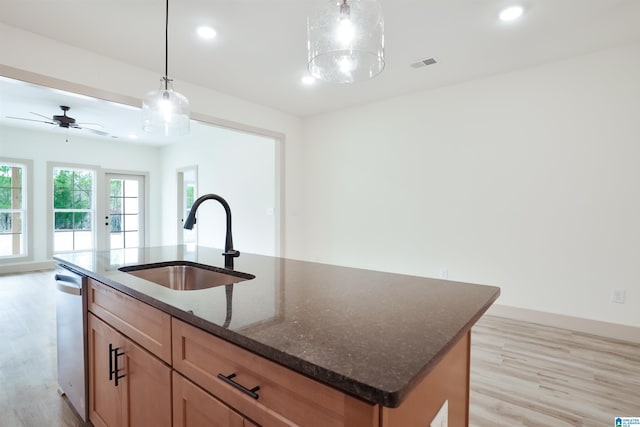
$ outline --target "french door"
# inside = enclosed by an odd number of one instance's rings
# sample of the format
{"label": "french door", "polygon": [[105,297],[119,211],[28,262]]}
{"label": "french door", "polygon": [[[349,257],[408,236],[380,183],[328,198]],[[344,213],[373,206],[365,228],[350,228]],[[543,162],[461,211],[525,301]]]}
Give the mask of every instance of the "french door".
{"label": "french door", "polygon": [[105,218],[106,233],[107,239],[106,245],[108,249],[116,249],[142,247],[146,244],[144,235],[145,229],[145,202],[144,191],[145,185],[144,176],[140,175],[106,174],[106,189],[108,213]]}

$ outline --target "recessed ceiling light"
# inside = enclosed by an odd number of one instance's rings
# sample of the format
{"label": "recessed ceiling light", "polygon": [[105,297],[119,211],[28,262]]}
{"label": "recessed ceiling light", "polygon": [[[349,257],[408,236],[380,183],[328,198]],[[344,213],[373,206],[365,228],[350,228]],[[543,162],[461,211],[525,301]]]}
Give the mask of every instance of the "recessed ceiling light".
{"label": "recessed ceiling light", "polygon": [[303,77],[302,78],[301,80],[303,84],[308,85],[315,83],[316,79],[312,76],[308,75]]}
{"label": "recessed ceiling light", "polygon": [[499,15],[499,18],[503,21],[512,21],[517,19],[521,16],[523,12],[523,8],[520,6],[512,6],[502,10]]}
{"label": "recessed ceiling light", "polygon": [[217,34],[215,30],[211,27],[205,26],[201,26],[197,28],[197,33],[201,38],[206,39],[211,39],[215,38]]}
{"label": "recessed ceiling light", "polygon": [[130,134],[127,136],[131,139],[135,139],[134,140],[138,138],[137,134]]}

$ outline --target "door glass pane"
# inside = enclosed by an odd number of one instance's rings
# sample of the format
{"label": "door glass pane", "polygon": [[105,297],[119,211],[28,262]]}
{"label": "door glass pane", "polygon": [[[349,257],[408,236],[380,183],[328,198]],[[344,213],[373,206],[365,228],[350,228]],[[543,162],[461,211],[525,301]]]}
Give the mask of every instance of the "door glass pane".
{"label": "door glass pane", "polygon": [[134,177],[130,178],[121,176],[112,176],[108,178],[109,182],[109,245],[111,249],[122,248],[134,248],[139,246],[142,241],[139,233],[142,227],[141,221],[142,219],[144,197],[142,193],[144,186],[142,177]]}
{"label": "door glass pane", "polygon": [[124,248],[124,233],[113,232],[111,233],[110,234],[110,248],[113,249],[120,249]]}
{"label": "door glass pane", "polygon": [[120,214],[124,211],[121,210],[123,209],[122,204],[122,198],[115,197],[111,197],[110,200],[110,214]]}
{"label": "door glass pane", "polygon": [[136,198],[139,197],[138,185],[138,181],[134,180],[127,180],[125,181],[124,182],[124,197],[132,197]]}
{"label": "door glass pane", "polygon": [[123,226],[122,215],[111,215],[110,218],[110,232],[113,233],[117,233],[122,231],[123,230]]}
{"label": "door glass pane", "polygon": [[125,232],[125,237],[128,247],[138,247],[139,245],[139,234],[136,230],[132,232]]}
{"label": "door glass pane", "polygon": [[117,197],[121,197],[123,193],[122,192],[122,187],[123,181],[118,179],[112,179],[110,182],[110,196]]}
{"label": "door glass pane", "polygon": [[197,191],[197,173],[195,168],[185,170],[179,175],[180,181],[178,185],[182,186],[182,199],[178,202],[182,207],[182,220],[179,225],[182,239],[182,243],[194,245],[197,241],[197,232],[196,228],[189,230],[182,227],[183,222],[187,217],[193,204],[196,199]]}
{"label": "door glass pane", "polygon": [[125,215],[125,231],[138,231],[138,215]]}
{"label": "door glass pane", "polygon": [[138,208],[139,202],[138,198],[130,198],[130,197],[124,199],[124,211],[128,214],[137,214],[138,212]]}

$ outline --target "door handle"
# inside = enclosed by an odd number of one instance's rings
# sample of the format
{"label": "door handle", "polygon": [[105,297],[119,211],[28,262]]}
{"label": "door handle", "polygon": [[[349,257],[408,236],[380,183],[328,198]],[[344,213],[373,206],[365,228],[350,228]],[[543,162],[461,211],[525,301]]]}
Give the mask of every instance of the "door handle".
{"label": "door handle", "polygon": [[77,286],[73,286],[70,282],[66,282],[61,280],[56,280],[57,289],[62,292],[73,295],[78,295],[78,296],[82,295],[82,288]]}
{"label": "door handle", "polygon": [[113,379],[114,372],[113,367],[113,347],[111,343],[109,345],[109,381],[112,381]]}
{"label": "door handle", "polygon": [[242,385],[232,380],[236,375],[235,373],[229,374],[231,375],[226,376],[219,372],[216,377],[223,381],[244,393],[257,400],[260,396],[256,393],[260,390],[260,386],[257,386],[251,389],[249,389]]}
{"label": "door handle", "polygon": [[117,347],[114,348],[110,342],[109,347],[109,381],[113,380],[116,387],[119,385],[119,380],[125,377],[127,375],[125,374],[120,375],[119,372],[120,368],[118,366],[118,357],[124,355],[124,352],[119,352],[119,348]]}

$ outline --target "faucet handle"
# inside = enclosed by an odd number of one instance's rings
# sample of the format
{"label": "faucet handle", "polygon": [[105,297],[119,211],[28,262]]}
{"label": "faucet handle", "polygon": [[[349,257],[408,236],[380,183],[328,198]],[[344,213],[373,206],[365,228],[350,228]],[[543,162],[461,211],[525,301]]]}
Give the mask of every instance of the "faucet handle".
{"label": "faucet handle", "polygon": [[235,257],[239,257],[240,256],[240,252],[238,250],[230,249],[230,250],[223,252],[222,255],[227,256]]}

